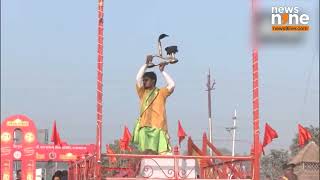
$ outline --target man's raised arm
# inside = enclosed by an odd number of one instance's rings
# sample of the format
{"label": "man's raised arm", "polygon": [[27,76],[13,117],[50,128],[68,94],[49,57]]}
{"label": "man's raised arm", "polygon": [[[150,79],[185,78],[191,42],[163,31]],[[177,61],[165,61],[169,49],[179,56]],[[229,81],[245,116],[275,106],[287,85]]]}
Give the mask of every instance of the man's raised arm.
{"label": "man's raised arm", "polygon": [[168,73],[164,71],[162,71],[162,73],[167,84],[166,88],[170,91],[173,91],[175,87],[175,83]]}
{"label": "man's raised arm", "polygon": [[143,86],[143,82],[142,78],[147,68],[147,64],[151,63],[153,58],[152,55],[147,55],[146,60],[146,62],[139,70],[136,77],[136,83],[139,88],[141,88]]}
{"label": "man's raised arm", "polygon": [[139,88],[141,88],[143,86],[143,82],[142,78],[145,71],[147,67],[147,64],[145,64],[142,66],[141,67],[138,72],[136,78],[136,83]]}
{"label": "man's raised arm", "polygon": [[168,73],[167,74],[164,70],[164,67],[167,65],[163,64],[159,66],[159,69],[161,73],[162,73],[167,84],[166,88],[170,91],[168,92],[172,92],[174,90],[175,84],[175,83]]}

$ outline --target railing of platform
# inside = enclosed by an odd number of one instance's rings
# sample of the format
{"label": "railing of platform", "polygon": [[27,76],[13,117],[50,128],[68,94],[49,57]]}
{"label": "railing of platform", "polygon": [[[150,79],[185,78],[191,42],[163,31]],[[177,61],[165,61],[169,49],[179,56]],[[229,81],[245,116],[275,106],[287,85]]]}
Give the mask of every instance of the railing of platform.
{"label": "railing of platform", "polygon": [[[251,165],[253,160],[252,156],[238,156],[234,157],[230,156],[196,156],[174,155],[152,155],[130,154],[102,154],[102,162],[101,167],[102,179],[251,179]],[[69,180],[86,180],[97,179],[95,175],[95,169],[97,164],[95,155],[93,155],[84,157],[73,163],[69,166]]]}
{"label": "railing of platform", "polygon": [[71,162],[68,169],[68,179],[73,180],[92,180],[96,179],[96,166],[97,164],[96,155],[86,155],[74,162]]}

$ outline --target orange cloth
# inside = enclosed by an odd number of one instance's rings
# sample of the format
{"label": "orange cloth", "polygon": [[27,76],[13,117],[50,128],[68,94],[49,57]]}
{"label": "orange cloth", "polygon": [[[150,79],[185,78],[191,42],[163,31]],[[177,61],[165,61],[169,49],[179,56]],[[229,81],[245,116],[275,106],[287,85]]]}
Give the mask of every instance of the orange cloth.
{"label": "orange cloth", "polygon": [[[167,97],[171,95],[173,91],[174,90],[170,91],[165,87],[164,88],[160,88],[159,94],[157,96],[151,104],[142,114],[140,118],[140,123],[141,127],[148,127],[159,128],[167,132],[167,122],[165,105]],[[142,105],[144,97],[148,95],[151,90],[148,90],[143,87],[138,87],[136,84],[136,88],[140,101],[140,108]]]}

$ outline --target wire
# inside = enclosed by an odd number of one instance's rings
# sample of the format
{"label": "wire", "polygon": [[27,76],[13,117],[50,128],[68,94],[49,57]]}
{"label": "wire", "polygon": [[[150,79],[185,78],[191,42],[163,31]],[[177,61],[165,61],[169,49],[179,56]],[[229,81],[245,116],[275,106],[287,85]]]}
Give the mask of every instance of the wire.
{"label": "wire", "polygon": [[[213,142],[231,142],[232,140],[233,139],[219,138],[213,138]],[[252,142],[248,140],[244,139],[235,139],[235,141],[240,142],[247,143],[251,144]],[[200,139],[192,139],[193,142],[201,142],[204,140]],[[171,142],[178,142],[178,139],[174,138],[176,139],[170,139]]]}

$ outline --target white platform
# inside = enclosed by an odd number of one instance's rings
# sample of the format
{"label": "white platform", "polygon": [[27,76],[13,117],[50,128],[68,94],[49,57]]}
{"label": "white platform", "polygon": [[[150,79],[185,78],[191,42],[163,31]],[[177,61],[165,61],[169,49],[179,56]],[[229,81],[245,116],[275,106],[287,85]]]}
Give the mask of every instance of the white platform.
{"label": "white platform", "polygon": [[[149,178],[160,178],[164,179],[169,178],[175,178],[174,159],[168,158],[169,159],[160,158],[150,158],[148,159],[142,159],[140,169],[140,174],[139,172],[140,177]],[[193,159],[177,159],[177,164],[178,164],[176,177],[180,178],[187,179],[195,179],[196,177],[196,173],[195,160]]]}

